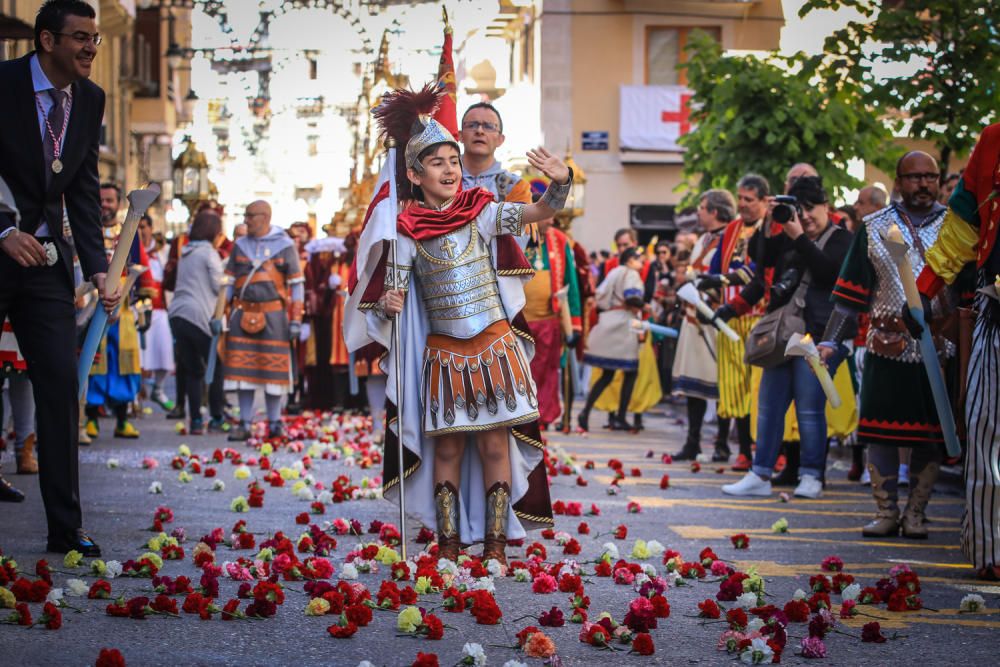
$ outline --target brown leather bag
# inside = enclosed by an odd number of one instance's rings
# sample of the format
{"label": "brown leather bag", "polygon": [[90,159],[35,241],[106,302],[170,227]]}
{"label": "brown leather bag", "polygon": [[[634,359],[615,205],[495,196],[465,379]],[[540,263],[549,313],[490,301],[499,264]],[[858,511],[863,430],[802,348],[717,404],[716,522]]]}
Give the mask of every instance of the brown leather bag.
{"label": "brown leather bag", "polygon": [[869,346],[874,353],[887,358],[898,359],[905,351],[909,337],[908,331],[901,317],[895,316],[888,316],[886,317],[874,317],[871,321],[871,338]]}
{"label": "brown leather bag", "polygon": [[266,317],[265,313],[257,311],[257,312],[243,308],[240,312],[240,316],[238,324],[245,333],[253,335],[258,333],[264,329],[266,325]]}

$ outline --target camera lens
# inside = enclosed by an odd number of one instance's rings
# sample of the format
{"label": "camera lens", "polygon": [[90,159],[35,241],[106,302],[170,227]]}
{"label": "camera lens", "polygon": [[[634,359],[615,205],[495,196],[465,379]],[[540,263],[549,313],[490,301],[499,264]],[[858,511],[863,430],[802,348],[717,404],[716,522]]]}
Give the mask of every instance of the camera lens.
{"label": "camera lens", "polygon": [[777,204],[772,211],[772,219],[776,222],[783,224],[792,219],[792,208],[786,204]]}

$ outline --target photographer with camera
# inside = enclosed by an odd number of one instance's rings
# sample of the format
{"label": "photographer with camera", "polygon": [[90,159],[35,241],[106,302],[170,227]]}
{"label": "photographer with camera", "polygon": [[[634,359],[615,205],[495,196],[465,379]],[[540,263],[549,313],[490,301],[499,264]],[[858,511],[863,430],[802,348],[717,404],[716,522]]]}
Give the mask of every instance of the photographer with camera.
{"label": "photographer with camera", "polygon": [[[717,310],[715,316],[725,321],[748,311],[768,293],[764,269],[773,269],[774,280],[766,313],[773,313],[782,308],[796,308],[805,325],[805,332],[820,341],[832,307],[830,296],[852,239],[849,231],[831,223],[829,202],[819,177],[806,176],[794,180],[786,197],[776,197],[769,205],[769,219],[750,241],[751,256],[759,270],[737,297]],[[725,494],[741,496],[766,496],[771,494],[771,476],[778,454],[784,430],[786,412],[794,399],[801,441],[801,479],[795,490],[796,497],[818,498],[822,493],[821,479],[825,466],[827,431],[825,410],[826,398],[820,384],[804,358],[784,359],[782,344],[777,359],[764,365],[759,392],[759,413],[757,429],[757,446],[751,471],[739,482],[721,487]]]}

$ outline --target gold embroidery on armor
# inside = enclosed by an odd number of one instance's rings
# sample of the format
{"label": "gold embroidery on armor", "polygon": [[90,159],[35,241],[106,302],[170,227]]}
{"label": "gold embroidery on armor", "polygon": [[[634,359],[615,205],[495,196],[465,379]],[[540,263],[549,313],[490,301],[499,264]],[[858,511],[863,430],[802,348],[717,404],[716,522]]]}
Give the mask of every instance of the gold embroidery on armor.
{"label": "gold embroidery on armor", "polygon": [[454,258],[454,251],[456,247],[457,249],[457,244],[447,236],[445,236],[439,245],[439,249],[450,259]]}
{"label": "gold embroidery on armor", "polygon": [[[418,252],[426,259],[432,263],[445,266],[450,269],[458,265],[451,259],[444,260],[437,258],[430,254],[423,248],[421,243],[416,243],[415,246]],[[453,260],[463,260],[471,253],[474,248],[478,236],[476,224],[469,224],[470,228],[470,237],[469,242],[465,249]]]}

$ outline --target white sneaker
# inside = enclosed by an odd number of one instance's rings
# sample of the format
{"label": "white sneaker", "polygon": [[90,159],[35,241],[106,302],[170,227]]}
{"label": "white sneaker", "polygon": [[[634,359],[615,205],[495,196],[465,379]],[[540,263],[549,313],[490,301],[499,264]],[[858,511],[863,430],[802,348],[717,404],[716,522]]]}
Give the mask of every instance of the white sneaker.
{"label": "white sneaker", "polygon": [[772,486],[770,480],[764,480],[755,473],[751,471],[746,474],[741,480],[735,483],[722,486],[721,489],[724,494],[736,496],[770,496],[772,491]]}
{"label": "white sneaker", "polygon": [[804,474],[794,492],[793,496],[815,499],[821,497],[823,488],[822,483],[819,479],[811,475]]}

